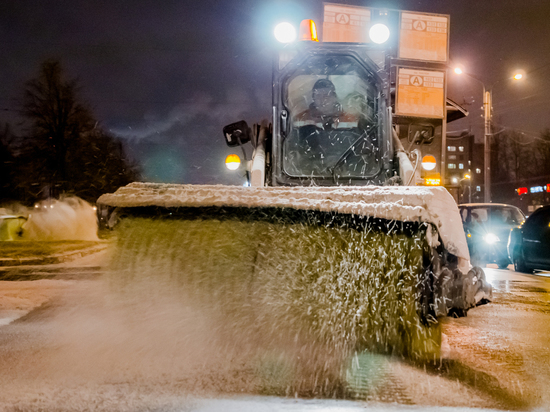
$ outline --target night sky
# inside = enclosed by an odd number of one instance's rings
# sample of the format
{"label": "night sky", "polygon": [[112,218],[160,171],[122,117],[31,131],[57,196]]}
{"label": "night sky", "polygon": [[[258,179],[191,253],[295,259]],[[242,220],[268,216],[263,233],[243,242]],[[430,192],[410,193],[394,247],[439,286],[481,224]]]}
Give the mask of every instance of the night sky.
{"label": "night sky", "polygon": [[[251,124],[270,117],[271,85],[272,27],[285,18],[297,23],[304,18],[312,18],[322,27],[322,1],[230,0],[108,0],[1,0],[0,9],[0,121],[18,124],[17,111],[26,81],[37,76],[42,62],[49,57],[59,59],[69,77],[78,79],[83,88],[81,95],[103,127],[124,139],[132,156],[142,164],[145,180],[161,182],[241,184],[244,178],[238,173],[229,173],[224,166],[225,155],[236,151],[226,147],[221,132],[224,125],[242,119]],[[494,83],[493,94],[496,129],[513,128],[535,137],[550,124],[550,0],[432,0],[396,1],[343,1],[339,3],[446,14],[451,16],[451,61],[462,64],[488,86]],[[467,119],[449,125],[448,130],[472,129],[478,139],[482,139],[482,87],[478,82],[450,74],[448,96],[471,112]],[[528,74],[523,82],[512,84],[506,79],[518,67]]]}

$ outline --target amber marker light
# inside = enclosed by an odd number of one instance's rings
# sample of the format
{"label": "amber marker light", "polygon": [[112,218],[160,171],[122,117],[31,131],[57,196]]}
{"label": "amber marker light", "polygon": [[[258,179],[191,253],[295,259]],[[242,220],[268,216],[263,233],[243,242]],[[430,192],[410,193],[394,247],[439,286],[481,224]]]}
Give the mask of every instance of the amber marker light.
{"label": "amber marker light", "polygon": [[306,19],[301,22],[299,30],[300,31],[299,36],[299,41],[314,41],[318,42],[319,41],[315,22],[310,19]]}
{"label": "amber marker light", "polygon": [[235,154],[231,154],[226,157],[225,164],[227,168],[228,169],[232,171],[238,169],[240,165],[241,162],[239,156]]}
{"label": "amber marker light", "polygon": [[422,163],[421,163],[423,168],[428,171],[434,170],[436,166],[436,160],[434,156],[430,155],[427,155],[422,158]]}
{"label": "amber marker light", "polygon": [[426,178],[425,180],[425,184],[431,186],[436,186],[440,185],[441,181],[441,179],[439,178]]}

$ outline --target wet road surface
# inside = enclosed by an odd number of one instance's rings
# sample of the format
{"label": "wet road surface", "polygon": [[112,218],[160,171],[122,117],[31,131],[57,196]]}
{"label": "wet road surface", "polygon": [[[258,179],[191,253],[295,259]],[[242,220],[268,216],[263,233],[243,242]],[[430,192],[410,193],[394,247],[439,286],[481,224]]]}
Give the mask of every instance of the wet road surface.
{"label": "wet road surface", "polygon": [[[464,379],[476,379],[481,380],[486,391],[509,402],[509,406],[527,409],[539,407],[545,410],[550,407],[550,274],[545,272],[530,274],[515,273],[510,265],[509,270],[500,270],[491,265],[484,269],[488,280],[494,287],[494,300],[491,304],[479,307],[469,312],[467,318],[455,319],[447,319],[444,324],[444,330],[451,349],[450,358],[458,362],[456,366],[451,362],[451,375]],[[482,375],[473,373],[470,367]]]}
{"label": "wet road surface", "polygon": [[30,287],[35,283],[43,291],[45,286],[60,291],[37,309],[6,326],[0,326],[0,411],[36,410],[67,411],[93,410],[110,411],[156,410],[161,411],[278,411],[435,410],[439,407],[478,408],[517,410],[547,409],[550,405],[550,296],[550,278],[542,274],[533,275],[517,274],[510,270],[486,268],[487,278],[494,286],[494,301],[469,312],[467,318],[445,319],[443,327],[446,343],[443,357],[438,365],[414,365],[398,359],[375,355],[368,358],[371,369],[366,401],[295,400],[290,393],[289,398],[249,396],[258,393],[258,384],[238,349],[231,360],[220,359],[210,339],[208,324],[196,322],[198,314],[164,299],[139,306],[121,308],[120,302],[107,298],[98,265],[94,263],[87,269],[78,268],[75,272],[66,267],[59,271],[21,272],[18,283]]}

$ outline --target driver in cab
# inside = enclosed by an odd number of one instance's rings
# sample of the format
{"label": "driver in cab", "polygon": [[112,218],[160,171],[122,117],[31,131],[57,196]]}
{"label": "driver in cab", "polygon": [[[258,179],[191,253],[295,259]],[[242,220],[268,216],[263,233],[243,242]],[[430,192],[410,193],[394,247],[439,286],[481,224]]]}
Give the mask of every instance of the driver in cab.
{"label": "driver in cab", "polygon": [[294,126],[299,127],[311,125],[327,130],[342,128],[354,128],[359,126],[359,116],[350,114],[344,112],[338,98],[334,84],[329,79],[319,79],[314,85],[312,89],[312,102],[308,109],[297,115],[294,121]]}
{"label": "driver in cab", "polygon": [[[360,174],[362,169],[371,170],[364,165],[368,163],[377,164],[370,161],[376,151],[367,132],[371,129],[361,111],[361,103],[365,98],[356,92],[350,96],[356,104],[354,105],[346,104],[346,108],[356,110],[344,111],[336,93],[336,89],[333,83],[327,79],[318,79],[312,89],[312,102],[308,108],[293,118],[294,130],[285,141],[285,172],[291,175],[309,175],[334,178],[339,174],[349,173],[343,168],[353,168],[353,173]],[[360,162],[359,172],[354,172]],[[344,102],[349,103],[350,99],[346,98]]]}

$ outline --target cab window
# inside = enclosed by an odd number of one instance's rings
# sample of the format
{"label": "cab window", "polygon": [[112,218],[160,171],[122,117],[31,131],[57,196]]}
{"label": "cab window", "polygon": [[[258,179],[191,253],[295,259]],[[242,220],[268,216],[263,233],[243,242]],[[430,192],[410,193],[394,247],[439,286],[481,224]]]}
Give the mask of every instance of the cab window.
{"label": "cab window", "polygon": [[365,69],[351,56],[314,56],[288,77],[284,87],[284,104],[288,111],[289,126],[283,146],[283,170],[287,175],[298,177],[341,179],[367,178],[375,176],[381,169],[378,133],[379,126],[378,105],[378,92],[375,82]]}

